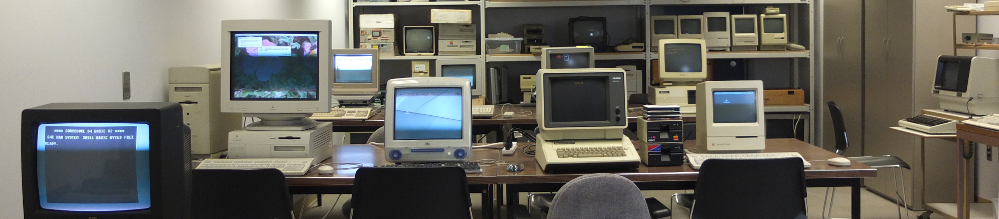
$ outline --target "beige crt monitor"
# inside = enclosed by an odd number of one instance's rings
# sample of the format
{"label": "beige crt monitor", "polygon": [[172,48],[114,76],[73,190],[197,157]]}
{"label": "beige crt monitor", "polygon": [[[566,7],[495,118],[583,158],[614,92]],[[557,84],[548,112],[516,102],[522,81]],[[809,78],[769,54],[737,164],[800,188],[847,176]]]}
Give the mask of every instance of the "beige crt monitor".
{"label": "beige crt monitor", "polygon": [[700,81],[706,79],[707,75],[706,54],[706,42],[702,39],[663,39],[658,42],[660,49],[658,53],[660,78],[665,82],[694,81]]}
{"label": "beige crt monitor", "polygon": [[595,68],[594,60],[595,56],[593,47],[583,46],[579,46],[577,47],[550,47],[542,49],[541,62],[541,69],[556,69],[579,68]]}
{"label": "beige crt monitor", "polygon": [[333,58],[333,76],[332,93],[334,96],[345,95],[376,95],[379,91],[379,58],[377,49],[333,49],[331,53]]}
{"label": "beige crt monitor", "polygon": [[997,73],[999,69],[999,60],[993,58],[972,56],[949,56],[943,55],[938,57],[938,64],[932,93],[939,98],[941,108],[948,111],[978,115],[986,115],[999,113],[999,77]]}
{"label": "beige crt monitor", "polygon": [[703,14],[704,18],[703,26],[704,34],[704,38],[707,44],[707,49],[713,51],[729,51],[731,46],[730,32],[731,28],[730,21],[730,17],[728,12],[706,12]]}
{"label": "beige crt monitor", "polygon": [[653,42],[652,49],[653,52],[658,51],[658,46],[657,42],[662,39],[677,39],[677,29],[678,25],[677,24],[678,20],[676,15],[659,15],[657,16],[651,16],[652,27],[651,42]]}
{"label": "beige crt monitor", "polygon": [[732,32],[732,51],[754,51],[758,50],[759,42],[759,38],[757,24],[758,15],[754,14],[744,14],[742,15],[731,15]]}
{"label": "beige crt monitor", "polygon": [[468,79],[471,84],[471,96],[482,96],[485,92],[486,88],[485,75],[483,64],[479,59],[440,59],[436,61],[436,77],[451,77]]}
{"label": "beige crt monitor", "polygon": [[696,114],[697,152],[702,153],[747,152],[760,152],[764,150],[766,134],[763,103],[763,82],[759,80],[749,80],[747,81],[707,81],[697,85],[697,106],[698,110]]}
{"label": "beige crt monitor", "polygon": [[703,28],[703,15],[677,15],[678,23],[678,39],[704,39]]}
{"label": "beige crt monitor", "polygon": [[781,51],[786,50],[788,42],[787,33],[787,18],[786,14],[760,14],[760,51]]}

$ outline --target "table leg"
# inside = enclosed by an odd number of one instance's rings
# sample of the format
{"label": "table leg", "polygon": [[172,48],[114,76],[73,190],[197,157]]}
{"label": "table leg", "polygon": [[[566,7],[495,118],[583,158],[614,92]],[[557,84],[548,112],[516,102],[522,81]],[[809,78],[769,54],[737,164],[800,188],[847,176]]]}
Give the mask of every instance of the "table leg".
{"label": "table leg", "polygon": [[516,208],[519,204],[519,190],[518,185],[507,185],[506,194],[507,218],[515,218],[516,212]]}
{"label": "table leg", "polygon": [[851,186],[851,218],[856,219],[861,219],[861,186],[860,179],[856,179]]}
{"label": "table leg", "polygon": [[494,185],[486,185],[486,187],[481,196],[482,210],[481,208],[482,214],[482,218],[487,219],[492,219],[493,217],[493,194],[492,194]]}
{"label": "table leg", "polygon": [[971,143],[959,138],[957,142],[959,150],[960,162],[958,166],[957,179],[958,188],[957,201],[957,219],[961,219],[970,218],[970,210],[969,205],[974,195],[972,190],[974,186],[971,179],[973,172],[971,167],[974,155],[974,147],[970,147]]}

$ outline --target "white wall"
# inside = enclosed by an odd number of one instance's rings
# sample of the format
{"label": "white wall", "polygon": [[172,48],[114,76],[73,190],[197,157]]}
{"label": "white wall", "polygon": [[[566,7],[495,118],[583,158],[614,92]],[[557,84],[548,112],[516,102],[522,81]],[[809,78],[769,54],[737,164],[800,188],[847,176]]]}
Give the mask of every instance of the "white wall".
{"label": "white wall", "polygon": [[[52,102],[108,102],[121,101],[121,71],[131,71],[132,101],[165,101],[166,72],[168,67],[221,62],[220,25],[222,19],[267,19],[290,18],[333,19],[334,30],[345,30],[345,3],[341,0],[306,0],[284,1],[262,0],[215,0],[211,1],[189,0],[164,1],[150,0],[109,0],[87,1],[56,0],[52,1],[0,1],[0,35],[4,41],[0,46],[0,88],[0,98],[0,131],[0,149],[0,177],[0,212],[4,212],[3,218],[23,218],[20,177],[20,110]],[[346,41],[342,33],[333,31],[333,47],[343,47]]]}

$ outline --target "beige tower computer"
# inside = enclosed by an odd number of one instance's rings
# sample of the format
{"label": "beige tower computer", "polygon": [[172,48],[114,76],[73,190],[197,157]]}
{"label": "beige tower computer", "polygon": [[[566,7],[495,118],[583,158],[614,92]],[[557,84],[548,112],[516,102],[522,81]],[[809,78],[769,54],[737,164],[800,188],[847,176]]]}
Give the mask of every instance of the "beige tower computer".
{"label": "beige tower computer", "polygon": [[208,155],[226,150],[228,145],[228,132],[241,128],[241,114],[235,113],[222,113],[220,109],[220,86],[221,80],[219,64],[200,66],[174,67],[169,69],[168,101],[180,103],[183,109],[184,124],[188,125],[191,130],[191,153],[197,155]]}

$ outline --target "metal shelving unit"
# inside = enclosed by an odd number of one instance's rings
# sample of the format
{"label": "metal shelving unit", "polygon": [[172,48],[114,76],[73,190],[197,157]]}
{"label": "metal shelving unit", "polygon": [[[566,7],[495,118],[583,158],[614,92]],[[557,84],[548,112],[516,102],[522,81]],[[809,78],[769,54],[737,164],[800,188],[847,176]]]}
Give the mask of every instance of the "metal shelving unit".
{"label": "metal shelving unit", "polygon": [[[465,58],[478,58],[484,63],[503,62],[540,62],[540,57],[529,54],[484,54],[487,50],[485,45],[486,27],[490,25],[486,18],[492,9],[508,13],[520,10],[539,10],[535,8],[548,8],[560,10],[589,10],[593,8],[631,6],[636,7],[634,14],[623,14],[619,16],[636,16],[645,21],[638,26],[639,39],[643,38],[646,45],[651,45],[649,34],[652,31],[650,17],[660,12],[663,8],[676,7],[730,7],[734,5],[740,5],[744,7],[761,7],[767,5],[778,5],[791,10],[783,12],[789,15],[788,26],[789,36],[807,48],[815,48],[814,0],[629,0],[581,0],[573,1],[551,0],[523,0],[416,2],[354,2],[348,0],[347,29],[346,33],[349,44],[357,46],[354,42],[357,34],[354,18],[356,14],[367,8],[398,10],[408,10],[407,6],[426,7],[440,6],[444,8],[459,8],[476,10],[480,35],[479,42],[480,54],[472,56],[381,56],[381,60],[427,60]],[[801,51],[759,51],[737,52],[708,52],[707,59],[790,59],[790,66],[792,86],[808,90],[810,100],[815,101],[815,54],[811,49]],[[648,70],[657,58],[656,52],[642,52],[596,53],[596,60],[626,60],[645,61],[645,86],[649,86],[652,81]],[[807,124],[817,124],[811,104],[800,106],[773,106],[764,108],[766,113],[807,115],[806,120]],[[808,125],[806,136],[814,136],[819,125]],[[648,90],[643,88],[641,92]]]}

